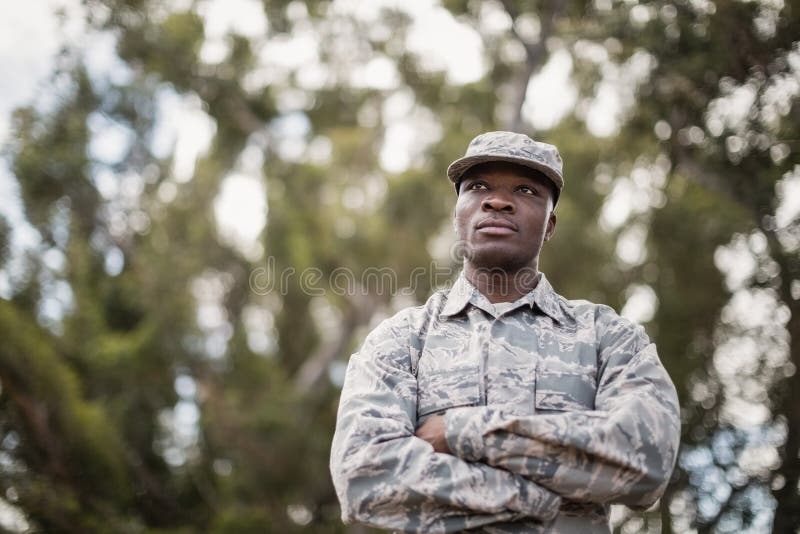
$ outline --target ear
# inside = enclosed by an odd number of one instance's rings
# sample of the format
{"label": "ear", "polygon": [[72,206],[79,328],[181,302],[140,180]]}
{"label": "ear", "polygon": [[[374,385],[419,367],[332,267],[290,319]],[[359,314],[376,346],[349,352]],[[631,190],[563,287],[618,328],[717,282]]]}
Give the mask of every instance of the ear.
{"label": "ear", "polygon": [[544,238],[545,241],[549,241],[553,234],[554,234],[557,221],[556,213],[553,210],[550,214],[547,225]]}

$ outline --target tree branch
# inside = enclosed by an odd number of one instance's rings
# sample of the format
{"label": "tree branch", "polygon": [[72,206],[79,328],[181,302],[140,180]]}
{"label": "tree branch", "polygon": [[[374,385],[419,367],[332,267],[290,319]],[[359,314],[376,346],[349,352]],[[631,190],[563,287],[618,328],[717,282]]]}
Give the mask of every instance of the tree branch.
{"label": "tree branch", "polygon": [[526,58],[524,66],[517,74],[513,83],[513,104],[511,118],[505,128],[511,131],[521,131],[525,125],[522,111],[531,77],[539,70],[546,61],[548,55],[546,45],[547,40],[551,37],[556,23],[556,19],[560,17],[565,7],[565,0],[553,0],[550,15],[541,18],[541,26],[539,39],[534,43],[528,42],[518,31],[515,25],[516,21],[520,14],[511,0],[502,0],[501,4],[512,19],[512,25],[511,30],[516,39],[522,44],[526,53]]}
{"label": "tree branch", "polygon": [[301,394],[305,394],[312,390],[319,382],[331,362],[338,356],[344,353],[351,338],[357,328],[367,323],[372,316],[377,304],[376,298],[365,293],[351,297],[349,306],[337,329],[337,336],[327,343],[321,343],[314,354],[305,361],[295,375],[294,380],[295,389]]}

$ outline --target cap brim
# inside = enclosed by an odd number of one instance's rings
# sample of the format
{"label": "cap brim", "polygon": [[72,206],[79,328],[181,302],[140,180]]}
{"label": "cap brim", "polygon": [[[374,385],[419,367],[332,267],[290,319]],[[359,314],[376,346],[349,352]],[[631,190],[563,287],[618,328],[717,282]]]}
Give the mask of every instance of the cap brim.
{"label": "cap brim", "polygon": [[563,187],[563,177],[557,172],[548,166],[527,158],[511,156],[495,155],[476,155],[461,158],[451,163],[447,170],[447,177],[457,186],[465,172],[476,165],[483,163],[496,161],[507,162],[516,164],[539,171],[552,181],[556,188],[559,195]]}

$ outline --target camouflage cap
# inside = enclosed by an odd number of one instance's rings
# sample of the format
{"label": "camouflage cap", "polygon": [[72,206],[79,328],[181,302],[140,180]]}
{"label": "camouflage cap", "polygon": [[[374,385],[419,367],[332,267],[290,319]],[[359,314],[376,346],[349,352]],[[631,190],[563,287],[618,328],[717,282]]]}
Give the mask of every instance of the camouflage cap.
{"label": "camouflage cap", "polygon": [[465,156],[451,163],[447,170],[448,177],[455,185],[458,192],[458,185],[464,173],[472,167],[481,163],[495,161],[510,162],[534,169],[542,173],[553,182],[556,187],[556,196],[553,203],[557,201],[564,184],[562,171],[563,167],[562,160],[556,147],[546,143],[535,141],[526,135],[507,131],[494,131],[481,134],[473,139],[468,146]]}

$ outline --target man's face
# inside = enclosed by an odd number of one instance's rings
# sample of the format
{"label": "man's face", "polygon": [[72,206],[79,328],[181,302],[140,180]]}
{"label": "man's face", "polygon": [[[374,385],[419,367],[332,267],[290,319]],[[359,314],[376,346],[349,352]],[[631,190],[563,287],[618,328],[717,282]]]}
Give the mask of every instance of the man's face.
{"label": "man's face", "polygon": [[490,162],[475,166],[466,172],[459,185],[459,195],[455,210],[454,223],[458,237],[466,246],[466,260],[474,269],[499,269],[512,272],[528,267],[538,269],[538,257],[544,241],[550,238],[555,228],[556,218],[553,208],[553,190],[549,180],[543,175],[531,169],[510,163]]}

